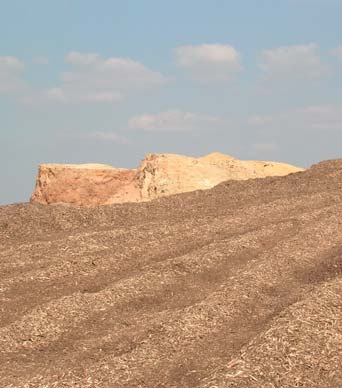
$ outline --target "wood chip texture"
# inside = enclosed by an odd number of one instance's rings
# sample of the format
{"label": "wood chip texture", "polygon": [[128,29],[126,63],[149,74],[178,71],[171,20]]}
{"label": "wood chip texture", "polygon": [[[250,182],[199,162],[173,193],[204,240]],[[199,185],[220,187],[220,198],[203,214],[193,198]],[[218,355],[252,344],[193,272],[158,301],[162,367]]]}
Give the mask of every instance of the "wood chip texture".
{"label": "wood chip texture", "polygon": [[196,191],[140,203],[121,204],[88,208],[63,205],[17,204],[0,207],[0,388],[224,388],[228,387],[261,388],[342,388],[341,358],[342,224],[342,159],[320,163],[305,171],[284,176],[242,181],[226,181],[209,190]]}

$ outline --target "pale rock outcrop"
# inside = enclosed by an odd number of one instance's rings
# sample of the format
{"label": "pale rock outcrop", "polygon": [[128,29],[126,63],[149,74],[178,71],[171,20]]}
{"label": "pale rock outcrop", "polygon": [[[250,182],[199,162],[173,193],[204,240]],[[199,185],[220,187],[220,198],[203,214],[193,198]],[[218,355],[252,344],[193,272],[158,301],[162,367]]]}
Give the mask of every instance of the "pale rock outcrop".
{"label": "pale rock outcrop", "polygon": [[139,194],[137,190],[134,193],[134,181],[135,171],[131,170],[116,168],[107,165],[97,164],[83,164],[79,165],[67,164],[42,164],[39,167],[35,190],[31,198],[31,202],[37,202],[42,204],[63,203],[85,206],[95,206],[105,204],[112,201],[115,202],[115,195],[119,193],[119,198],[127,197],[127,201],[139,201]]}
{"label": "pale rock outcrop", "polygon": [[257,161],[244,161],[236,159],[230,156],[218,153],[214,153],[203,157],[195,158],[173,154],[148,154],[136,170],[128,170],[100,164],[67,165],[57,164],[40,164],[35,191],[31,198],[31,202],[38,202],[43,204],[64,203],[82,206],[93,206],[117,203],[147,201],[164,196],[201,189],[208,189],[226,180],[242,180],[272,176],[280,176],[295,172],[302,171],[302,169],[294,166],[282,163]]}

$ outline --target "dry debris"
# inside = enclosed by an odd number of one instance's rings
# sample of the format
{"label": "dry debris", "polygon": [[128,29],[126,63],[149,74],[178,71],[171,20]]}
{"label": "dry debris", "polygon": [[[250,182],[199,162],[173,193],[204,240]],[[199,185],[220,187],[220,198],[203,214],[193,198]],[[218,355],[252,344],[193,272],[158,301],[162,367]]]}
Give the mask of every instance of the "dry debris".
{"label": "dry debris", "polygon": [[319,164],[304,172],[289,175],[241,182],[227,181],[210,190],[193,192],[156,200],[148,203],[115,205],[95,208],[77,208],[59,205],[20,204],[0,207],[0,388],[221,388],[232,387],[257,388],[336,388],[342,386],[341,360],[342,216],[342,159]]}

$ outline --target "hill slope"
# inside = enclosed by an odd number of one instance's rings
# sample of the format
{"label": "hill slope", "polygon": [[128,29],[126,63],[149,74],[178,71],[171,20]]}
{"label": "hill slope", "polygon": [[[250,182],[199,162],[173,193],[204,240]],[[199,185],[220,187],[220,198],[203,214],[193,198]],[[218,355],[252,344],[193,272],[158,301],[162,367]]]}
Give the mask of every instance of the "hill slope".
{"label": "hill slope", "polygon": [[316,387],[335,388],[342,385],[341,354],[342,159],[321,163],[306,171],[284,177],[224,182],[210,190],[193,192],[147,202],[92,208],[78,208],[60,205],[22,204],[0,207],[0,387],[40,387],[119,387],[218,388],[233,387]]}

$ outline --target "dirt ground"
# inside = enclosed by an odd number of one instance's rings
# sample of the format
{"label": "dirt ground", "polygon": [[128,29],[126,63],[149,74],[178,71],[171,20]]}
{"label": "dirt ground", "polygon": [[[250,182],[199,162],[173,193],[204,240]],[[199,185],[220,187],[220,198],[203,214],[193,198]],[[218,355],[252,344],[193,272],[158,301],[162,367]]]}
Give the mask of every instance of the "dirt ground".
{"label": "dirt ground", "polygon": [[145,203],[106,206],[90,209],[58,205],[18,204],[0,207],[0,388],[138,388],[224,388],[228,387],[261,388],[342,388],[342,297],[342,159],[321,163],[306,171],[284,177],[225,182],[210,190],[182,194]]}

